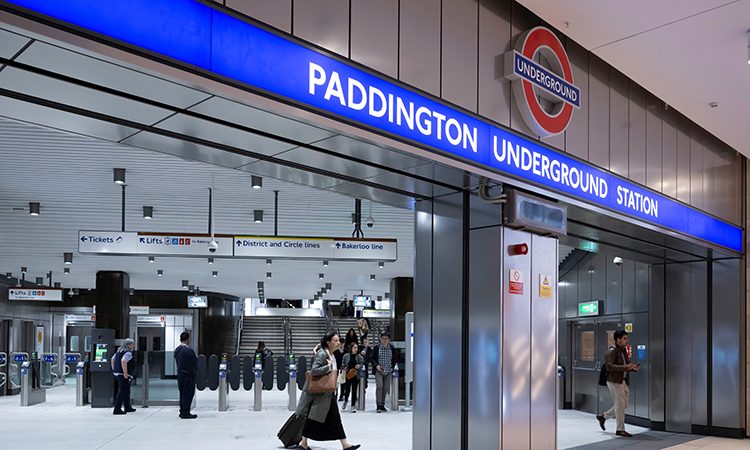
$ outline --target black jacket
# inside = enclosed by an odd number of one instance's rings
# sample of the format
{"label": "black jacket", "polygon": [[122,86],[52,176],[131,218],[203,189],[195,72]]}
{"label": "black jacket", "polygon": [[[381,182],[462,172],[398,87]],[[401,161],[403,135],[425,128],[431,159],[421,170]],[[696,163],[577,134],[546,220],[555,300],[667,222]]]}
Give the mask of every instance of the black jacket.
{"label": "black jacket", "polygon": [[197,357],[195,351],[188,346],[180,345],[174,351],[174,357],[176,361],[178,376],[195,376],[197,373]]}
{"label": "black jacket", "polygon": [[[380,344],[372,348],[372,349],[369,353],[369,362],[372,366],[372,373],[375,374],[377,373],[377,369],[376,369],[379,364],[379,353],[381,346]],[[394,345],[389,345],[392,354],[391,361],[391,368],[395,367],[397,360],[397,349],[392,346]]]}

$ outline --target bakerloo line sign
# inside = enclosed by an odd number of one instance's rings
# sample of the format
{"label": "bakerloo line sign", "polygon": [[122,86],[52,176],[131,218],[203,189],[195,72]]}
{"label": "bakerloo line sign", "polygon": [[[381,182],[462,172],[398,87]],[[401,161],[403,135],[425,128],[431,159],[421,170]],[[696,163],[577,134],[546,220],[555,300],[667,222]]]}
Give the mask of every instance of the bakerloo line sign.
{"label": "bakerloo line sign", "polygon": [[[689,206],[544,146],[536,141],[521,137],[500,126],[412,90],[394,80],[367,71],[322,51],[302,44],[290,36],[273,32],[200,2],[185,0],[152,0],[148,2],[101,2],[97,0],[7,0],[6,4],[15,4],[77,26],[77,32],[89,30],[146,51],[162,55],[292,102],[443,153],[621,214],[740,252],[743,248],[742,229]],[[554,33],[543,27],[535,27],[519,37],[514,53],[506,56],[506,68],[514,89],[524,95],[516,95],[519,109],[532,130],[540,136],[559,134],[564,130],[581,101],[581,94],[573,79],[568,58]],[[533,61],[540,52],[550,66],[543,67]],[[540,96],[553,105],[550,111],[544,110]]]}

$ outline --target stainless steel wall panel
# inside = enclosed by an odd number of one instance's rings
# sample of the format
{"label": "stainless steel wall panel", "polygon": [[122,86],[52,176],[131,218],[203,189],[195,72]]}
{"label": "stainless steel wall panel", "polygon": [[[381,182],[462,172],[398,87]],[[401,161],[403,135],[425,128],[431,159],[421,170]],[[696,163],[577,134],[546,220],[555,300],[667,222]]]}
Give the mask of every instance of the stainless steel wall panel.
{"label": "stainless steel wall panel", "polygon": [[292,8],[292,0],[276,0],[272,1],[262,0],[225,0],[226,6],[270,25],[291,34]]}
{"label": "stainless steel wall panel", "polygon": [[699,138],[699,132],[695,126],[691,126],[690,133],[690,204],[697,208],[703,208],[704,190],[704,155],[706,151]]}
{"label": "stainless steel wall panel", "polygon": [[437,96],[440,96],[440,63],[441,51],[440,46],[441,4],[440,0],[401,0],[400,5],[399,80]]}
{"label": "stainless steel wall panel", "polygon": [[636,276],[635,263],[633,260],[625,259],[622,266],[622,286],[623,292],[622,313],[630,313],[636,311],[635,294]]}
{"label": "stainless steel wall panel", "polygon": [[431,410],[432,356],[432,279],[433,256],[432,239],[433,227],[432,210],[433,206],[431,201],[420,201],[415,204],[415,252],[414,281],[414,325],[415,329],[414,356],[414,373],[419,375],[414,378],[414,410],[412,414],[412,440],[414,450],[431,450]]}
{"label": "stainless steel wall panel", "polygon": [[660,192],[662,191],[662,160],[663,156],[662,149],[662,121],[663,103],[653,95],[647,92],[646,103],[646,184],[653,189]]}
{"label": "stainless steel wall panel", "polygon": [[606,169],[610,169],[610,94],[609,65],[596,56],[590,55],[589,63],[588,89],[589,93],[588,102],[589,112],[589,158],[590,162]]}
{"label": "stainless steel wall panel", "polygon": [[671,264],[666,266],[666,285],[668,290],[665,300],[666,321],[665,334],[665,423],[667,431],[690,433],[692,421],[692,367],[691,348],[688,344],[691,334],[692,312],[685,303],[693,297],[691,282],[692,273],[689,264]]}
{"label": "stainless steel wall panel", "polygon": [[[519,35],[531,28],[540,24],[539,18],[517,2],[511,2],[511,38],[511,45],[514,49]],[[525,123],[517,106],[515,95],[511,89],[510,111],[511,111],[509,126],[513,129],[530,136],[534,135]]]}
{"label": "stainless steel wall panel", "polygon": [[623,269],[622,265],[615,265],[611,260],[617,255],[615,254],[608,253],[605,258],[606,264],[606,286],[607,286],[605,310],[607,314],[617,314],[622,313],[623,309],[622,305],[623,299]]}
{"label": "stainless steel wall panel", "polygon": [[628,144],[629,136],[629,87],[628,78],[620,72],[610,67],[610,112],[609,116],[610,120],[610,140],[609,144],[610,150],[610,170],[615,173],[625,177],[629,176],[629,148]]}
{"label": "stainless steel wall panel", "polygon": [[[707,425],[707,391],[708,387],[707,370],[708,357],[707,350],[707,319],[708,315],[707,282],[707,264],[702,262],[688,264],[691,271],[691,289],[690,304],[684,305],[691,315],[690,326],[690,333],[682,338],[690,348],[691,366],[691,388],[690,395],[692,395],[692,425]],[[667,285],[667,296],[671,295],[672,285]],[[671,383],[673,379],[668,377],[666,383]],[[667,320],[673,320],[669,316]],[[672,350],[668,346],[668,351]]]}
{"label": "stainless steel wall panel", "polygon": [[[649,312],[643,312],[634,314],[633,331],[630,336],[630,340],[633,350],[634,357],[633,362],[641,364],[640,370],[631,377],[635,381],[636,386],[631,395],[633,403],[633,414],[637,417],[646,418],[650,418],[650,375],[651,369],[648,354],[650,345],[649,338]],[[641,360],[638,355],[638,345],[646,345],[647,358]]]}
{"label": "stainless steel wall panel", "polygon": [[587,50],[569,39],[566,43],[566,51],[570,60],[575,84],[579,87],[581,94],[580,108],[575,111],[568,127],[565,133],[565,151],[586,160],[589,158],[589,104],[590,102],[588,84],[588,77],[589,55]]}
{"label": "stainless steel wall panel", "polygon": [[[591,299],[600,300],[605,300],[607,292],[607,280],[606,273],[608,265],[606,255],[605,253],[597,253],[591,260],[588,270],[591,276]],[[609,314],[611,313],[607,310],[605,310]]]}
{"label": "stainless steel wall panel", "polygon": [[498,226],[474,230],[470,231],[469,284],[469,367],[467,384],[468,388],[468,448],[500,448],[500,400],[502,391],[501,380],[501,307],[502,289],[501,278],[503,270],[501,264],[502,240],[502,229]]}
{"label": "stainless steel wall panel", "polygon": [[572,270],[566,277],[561,289],[565,291],[565,312],[564,317],[568,318],[577,317],[578,291],[578,274],[576,270]]}
{"label": "stainless steel wall panel", "polygon": [[510,14],[511,2],[479,1],[479,33],[478,52],[479,56],[478,65],[478,110],[479,114],[506,126],[510,126],[510,110],[514,107],[511,103],[511,92],[510,81],[504,78],[504,63],[503,54],[511,49],[511,21]]}
{"label": "stainless steel wall panel", "polygon": [[664,411],[665,389],[665,369],[664,362],[665,340],[664,330],[665,320],[664,297],[665,283],[665,265],[651,265],[650,280],[649,326],[650,330],[649,339],[650,345],[647,349],[650,368],[650,418],[652,422],[663,423],[665,419]]}
{"label": "stainless steel wall panel", "polygon": [[632,81],[629,81],[629,133],[628,137],[629,145],[629,178],[642,184],[646,184],[646,91],[641,87]]}
{"label": "stainless steel wall panel", "polygon": [[343,56],[349,57],[349,37],[350,31],[349,10],[350,0],[306,0],[293,2],[293,33],[297,36]]}
{"label": "stainless steel wall panel", "polygon": [[[502,353],[502,429],[507,431],[502,434],[502,449],[531,449],[530,442],[530,355],[531,342],[530,338],[531,322],[530,294],[531,284],[531,255],[521,255],[509,256],[504,251],[503,258],[503,294],[502,298],[503,316]],[[525,232],[509,229],[504,229],[503,245],[507,246],[531,242],[531,235]],[[509,274],[511,270],[519,270],[522,276],[521,281],[524,287],[524,295],[509,293]],[[451,450],[460,448],[454,445]]]}
{"label": "stainless steel wall panel", "polygon": [[691,150],[690,127],[690,122],[682,115],[676,114],[677,132],[677,199],[689,204],[691,196]]}
{"label": "stainless steel wall panel", "polygon": [[[531,386],[530,421],[532,429],[529,448],[537,450],[553,450],[557,448],[557,348],[557,295],[558,243],[557,239],[532,235],[531,242],[531,267],[529,287],[531,291]],[[540,284],[544,276],[550,277],[550,282],[553,287],[552,297],[541,297],[540,292]]]}
{"label": "stainless steel wall panel", "polygon": [[639,262],[636,262],[635,267],[636,282],[635,283],[635,312],[639,312],[648,311],[649,298],[649,268],[647,264]]}
{"label": "stainless steel wall panel", "polygon": [[351,59],[394,78],[398,78],[398,55],[399,21],[398,0],[383,0],[375,2],[367,0],[351,0]]}
{"label": "stainless steel wall panel", "polygon": [[432,372],[441,375],[432,377],[431,389],[432,401],[432,450],[453,450],[461,447],[460,421],[456,421],[456,412],[461,411],[462,399],[462,374],[456,363],[462,359],[462,334],[463,260],[461,256],[463,251],[463,193],[457,193],[434,200],[433,232],[433,245],[432,340]]}
{"label": "stainless steel wall panel", "polygon": [[584,259],[582,263],[577,267],[578,277],[577,289],[578,295],[577,302],[589,301],[593,299],[592,294],[592,274],[589,269],[593,267],[591,263],[593,258],[593,255]]}
{"label": "stainless steel wall panel", "polygon": [[743,328],[745,324],[745,311],[743,307],[744,296],[742,289],[742,265],[740,259],[716,261],[713,264],[713,306],[712,310],[713,328],[712,351],[712,388],[713,392],[712,413],[712,426],[736,429],[743,428],[745,423],[744,389],[746,366],[743,365]]}
{"label": "stainless steel wall panel", "polygon": [[196,161],[202,161],[221,166],[233,168],[238,168],[258,161],[257,159],[228,152],[220,152],[213,148],[194,144],[185,141],[148,132],[140,132],[122,141],[123,144],[152,150],[177,156],[186,159]]}
{"label": "stainless steel wall panel", "polygon": [[675,112],[671,108],[663,112],[662,135],[662,192],[666,195],[673,198],[677,198],[677,167],[678,163],[677,158],[677,130]]}
{"label": "stainless steel wall panel", "polygon": [[[635,415],[635,400],[639,386],[639,374],[629,374],[630,382],[630,394],[628,404],[625,411],[626,415]],[[626,323],[634,324],[636,315],[634,314],[623,314],[620,324],[616,324],[616,329],[624,329]],[[637,337],[635,330],[629,334],[630,344],[633,349],[635,349],[635,340]],[[606,404],[600,407],[600,409],[605,411],[611,407],[613,403],[610,395]],[[600,406],[601,404],[601,398],[600,400]]]}
{"label": "stainless steel wall panel", "polygon": [[477,112],[477,99],[478,81],[477,75],[478,55],[478,0],[442,0],[441,28],[442,32],[441,67],[441,97],[445,100],[467,109],[473,112]]}

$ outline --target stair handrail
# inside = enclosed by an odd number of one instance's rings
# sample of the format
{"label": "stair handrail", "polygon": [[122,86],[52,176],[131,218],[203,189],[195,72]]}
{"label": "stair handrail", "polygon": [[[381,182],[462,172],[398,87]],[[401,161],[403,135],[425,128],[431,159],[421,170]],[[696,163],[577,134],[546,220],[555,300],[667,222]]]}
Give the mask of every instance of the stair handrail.
{"label": "stair handrail", "polygon": [[292,326],[290,318],[288,317],[283,317],[282,321],[284,338],[284,351],[287,356],[291,353],[293,346],[293,341]]}
{"label": "stair handrail", "polygon": [[244,303],[243,303],[240,311],[240,315],[238,319],[237,332],[236,340],[235,355],[239,355],[240,349],[242,332],[244,323]]}
{"label": "stair handrail", "polygon": [[329,302],[324,301],[323,303],[324,307],[323,308],[324,316],[326,324],[326,332],[330,332],[334,331],[338,333],[338,325],[337,321],[333,319],[332,314],[331,307]]}

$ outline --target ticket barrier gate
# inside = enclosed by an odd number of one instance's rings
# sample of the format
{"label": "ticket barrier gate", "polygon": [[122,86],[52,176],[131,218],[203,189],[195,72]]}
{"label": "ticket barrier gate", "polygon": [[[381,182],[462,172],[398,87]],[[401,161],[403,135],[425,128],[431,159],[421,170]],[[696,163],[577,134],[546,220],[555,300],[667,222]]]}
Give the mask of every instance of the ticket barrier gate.
{"label": "ticket barrier gate", "polygon": [[21,367],[22,363],[29,360],[29,354],[25,352],[11,352],[9,379],[10,394],[17,394],[21,388]]}
{"label": "ticket barrier gate", "polygon": [[5,373],[5,369],[7,366],[7,354],[3,352],[0,352],[0,395],[3,395],[6,383],[7,383],[7,374]]}
{"label": "ticket barrier gate", "polygon": [[390,392],[391,398],[391,411],[399,411],[399,369],[398,364],[396,364],[392,373],[391,388]]}
{"label": "ticket barrier gate", "polygon": [[364,367],[360,367],[358,374],[359,382],[358,391],[357,411],[365,411],[366,403],[366,391],[367,371],[366,369],[367,365],[364,365]]}
{"label": "ticket barrier gate", "polygon": [[46,400],[46,389],[41,383],[41,361],[36,359],[19,362],[21,365],[21,383],[20,406],[26,407],[45,402]]}
{"label": "ticket barrier gate", "polygon": [[219,369],[218,404],[218,410],[223,412],[228,410],[228,389],[227,378],[228,364],[226,360],[222,360],[222,361],[219,365]]}
{"label": "ticket barrier gate", "polygon": [[86,363],[81,360],[81,355],[78,353],[67,353],[65,356],[65,364],[66,372],[69,372],[69,365],[75,365],[76,371],[76,406],[78,407],[87,405],[89,403],[88,394],[88,389],[86,375]]}
{"label": "ticket barrier gate", "polygon": [[[298,377],[296,361],[294,354],[290,354],[290,359],[287,367],[289,380],[288,381],[288,411],[296,411],[297,407],[297,375]],[[284,366],[278,366],[280,368]]]}
{"label": "ticket barrier gate", "polygon": [[254,398],[253,411],[262,411],[262,407],[263,375],[262,364],[260,358],[256,357],[253,371],[254,377]]}
{"label": "ticket barrier gate", "polygon": [[58,366],[58,355],[55,353],[43,353],[41,359],[41,374],[40,378],[42,386],[47,387],[54,387],[61,379],[58,373],[55,372],[55,366]]}

